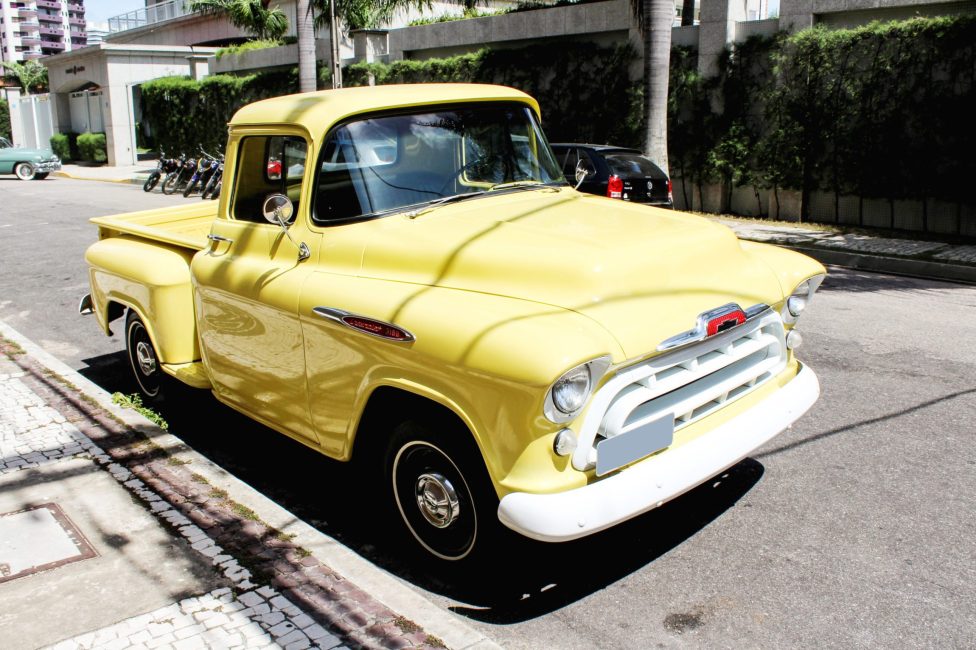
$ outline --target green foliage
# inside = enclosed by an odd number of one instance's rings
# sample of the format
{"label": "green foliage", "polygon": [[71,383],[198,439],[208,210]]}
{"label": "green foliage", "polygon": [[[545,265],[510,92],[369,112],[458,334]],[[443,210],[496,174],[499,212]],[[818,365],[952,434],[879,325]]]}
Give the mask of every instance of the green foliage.
{"label": "green foliage", "polygon": [[12,61],[4,61],[0,63],[5,71],[4,76],[19,85],[25,95],[46,91],[48,84],[47,68],[34,59],[22,62]]}
{"label": "green foliage", "polygon": [[976,131],[971,124],[972,107],[976,105],[976,16],[958,16],[872,24],[852,30],[812,29],[788,36],[750,39],[726,54],[716,79],[699,79],[692,58],[675,49],[672,56],[669,138],[671,159],[680,176],[693,184],[718,178],[733,186],[799,189],[806,210],[813,190],[832,192],[838,202],[841,195],[887,199],[893,207],[896,199],[936,199],[972,203],[967,181],[976,176]]}
{"label": "green foliage", "polygon": [[106,137],[104,133],[92,133],[88,133],[80,134],[77,139],[77,144],[81,159],[86,161],[99,163],[106,162],[107,158],[106,143]]}
{"label": "green foliage", "polygon": [[470,9],[465,9],[461,14],[444,14],[434,17],[425,17],[416,19],[410,22],[408,26],[417,26],[455,21],[492,16],[507,12],[487,11],[480,11],[473,7]]}
{"label": "green foliage", "polygon": [[285,40],[268,40],[258,39],[235,45],[219,48],[215,54],[217,60],[229,55],[236,55],[250,51],[266,49],[280,46],[285,44]]}
{"label": "green foliage", "polygon": [[58,156],[62,162],[71,161],[71,154],[68,135],[64,133],[56,133],[50,137],[50,147],[54,154]]}
{"label": "green foliage", "polygon": [[267,7],[261,0],[191,0],[189,4],[189,10],[207,15],[225,15],[233,25],[262,40],[280,40],[288,30],[288,23],[286,15],[277,5],[272,8]]}
{"label": "green foliage", "polygon": [[8,102],[4,99],[0,98],[0,137],[3,137],[9,140],[11,137],[11,127],[10,114]]}
{"label": "green foliage", "polygon": [[157,146],[168,152],[195,154],[201,146],[212,154],[223,149],[226,142],[227,123],[235,112],[244,105],[265,98],[297,92],[297,71],[293,69],[283,73],[279,71],[240,76],[226,75],[212,75],[198,82],[187,77],[170,77],[158,79],[142,84],[143,118],[149,123]]}
{"label": "green foliage", "polygon": [[638,122],[631,117],[633,108],[633,88],[625,72],[635,53],[628,47],[602,47],[589,43],[567,41],[556,47],[547,44],[515,49],[484,49],[474,53],[439,59],[397,61],[390,64],[353,64],[342,74],[346,86],[367,85],[371,74],[378,85],[435,82],[469,82],[501,84],[523,90],[538,100],[543,110],[546,132],[552,142],[567,140],[632,145],[639,140]]}

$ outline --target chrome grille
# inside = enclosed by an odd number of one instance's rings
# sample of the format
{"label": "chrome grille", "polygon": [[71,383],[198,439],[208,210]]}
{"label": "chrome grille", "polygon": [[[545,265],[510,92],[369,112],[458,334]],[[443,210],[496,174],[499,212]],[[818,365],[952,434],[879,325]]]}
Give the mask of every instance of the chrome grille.
{"label": "chrome grille", "polygon": [[628,433],[658,419],[673,416],[676,432],[757,388],[785,369],[787,357],[784,328],[779,315],[770,309],[744,324],[699,342],[649,359],[619,371],[596,393],[583,425],[573,460],[574,467],[585,469],[596,465],[596,446],[599,440]]}

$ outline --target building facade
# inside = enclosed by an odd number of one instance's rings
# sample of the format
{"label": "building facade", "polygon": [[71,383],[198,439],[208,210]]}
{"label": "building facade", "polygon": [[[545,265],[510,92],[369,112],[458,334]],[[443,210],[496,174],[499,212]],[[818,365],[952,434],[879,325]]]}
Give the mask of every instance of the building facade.
{"label": "building facade", "polygon": [[24,61],[69,51],[84,47],[87,43],[85,12],[83,0],[0,0],[0,61]]}

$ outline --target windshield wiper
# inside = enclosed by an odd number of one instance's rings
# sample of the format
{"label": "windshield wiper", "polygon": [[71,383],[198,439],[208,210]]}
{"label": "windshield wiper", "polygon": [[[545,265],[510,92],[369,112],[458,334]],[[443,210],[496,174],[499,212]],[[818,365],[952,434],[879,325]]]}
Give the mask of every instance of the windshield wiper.
{"label": "windshield wiper", "polygon": [[406,213],[406,216],[411,219],[415,218],[421,214],[441,205],[449,203],[458,202],[484,194],[488,190],[477,190],[477,191],[443,197],[432,200],[410,212]]}
{"label": "windshield wiper", "polygon": [[507,189],[555,189],[555,187],[549,184],[541,181],[531,180],[522,180],[518,181],[514,181],[499,183],[490,186],[487,191],[493,191]]}

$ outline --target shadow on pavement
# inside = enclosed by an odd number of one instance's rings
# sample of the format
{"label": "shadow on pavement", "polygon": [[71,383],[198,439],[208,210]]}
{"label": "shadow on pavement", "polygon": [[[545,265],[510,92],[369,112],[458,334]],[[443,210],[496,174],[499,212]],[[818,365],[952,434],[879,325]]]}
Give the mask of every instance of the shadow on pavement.
{"label": "shadow on pavement", "polygon": [[[209,392],[180,389],[166,401],[153,407],[169,423],[169,431],[200,453],[310,524],[383,568],[424,589],[465,604],[451,607],[456,613],[489,623],[508,624],[527,620],[558,610],[627,576],[686,541],[728,510],[761,479],[764,469],[761,463],[748,458],[714,479],[658,509],[616,527],[581,540],[559,544],[544,544],[510,533],[490,564],[461,572],[454,566],[435,565],[405,550],[412,544],[390,530],[397,528],[368,505],[363,484],[350,464],[337,462],[255,422],[216,401]],[[136,391],[124,352],[85,360],[83,374],[106,390],[128,394]]]}

